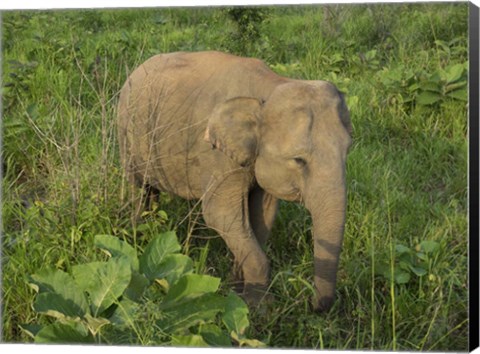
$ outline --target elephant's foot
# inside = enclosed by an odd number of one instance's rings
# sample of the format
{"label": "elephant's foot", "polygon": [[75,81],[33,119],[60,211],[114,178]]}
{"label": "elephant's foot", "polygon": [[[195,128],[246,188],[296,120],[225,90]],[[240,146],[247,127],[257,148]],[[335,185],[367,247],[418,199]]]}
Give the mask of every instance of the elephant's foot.
{"label": "elephant's foot", "polygon": [[334,302],[334,300],[333,296],[325,296],[319,297],[317,294],[312,300],[311,306],[313,310],[314,311],[318,313],[327,313],[331,308]]}
{"label": "elephant's foot", "polygon": [[249,307],[257,307],[262,304],[268,304],[272,302],[274,298],[272,294],[268,292],[268,286],[266,285],[259,284],[245,283],[243,291],[241,294],[242,297]]}
{"label": "elephant's foot", "polygon": [[244,287],[244,282],[243,273],[241,267],[235,261],[233,265],[232,276],[233,280],[231,284],[233,289],[236,293],[240,295],[243,293]]}
{"label": "elephant's foot", "polygon": [[233,290],[236,293],[240,295],[242,295],[244,289],[244,285],[243,281],[234,280],[234,281],[230,283]]}

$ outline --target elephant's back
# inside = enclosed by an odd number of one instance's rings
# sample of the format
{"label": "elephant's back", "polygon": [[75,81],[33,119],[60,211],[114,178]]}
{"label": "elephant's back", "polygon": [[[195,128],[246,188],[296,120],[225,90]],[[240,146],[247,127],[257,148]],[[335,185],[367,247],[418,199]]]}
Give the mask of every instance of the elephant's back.
{"label": "elephant's back", "polygon": [[132,72],[121,90],[118,111],[118,118],[120,149],[124,165],[139,179],[163,190],[171,191],[185,198],[199,198],[203,193],[202,187],[206,174],[210,173],[204,166],[210,166],[225,158],[220,152],[212,151],[210,145],[203,140],[208,118],[216,104],[232,97],[243,96],[251,97],[266,96],[275,84],[276,76],[260,60],[243,58],[219,52],[207,52],[189,53],[179,52],[157,55],[149,59]]}

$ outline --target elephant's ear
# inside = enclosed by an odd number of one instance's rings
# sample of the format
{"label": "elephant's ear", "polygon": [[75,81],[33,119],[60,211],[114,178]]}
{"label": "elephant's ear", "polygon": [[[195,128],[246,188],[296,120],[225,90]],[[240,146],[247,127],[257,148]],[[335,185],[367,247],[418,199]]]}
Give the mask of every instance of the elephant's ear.
{"label": "elephant's ear", "polygon": [[221,151],[242,166],[246,166],[250,165],[254,162],[257,155],[257,151],[259,134],[259,122],[262,105],[260,101],[254,98],[238,97],[226,101],[217,105],[209,118],[204,138],[208,142],[215,148]]}

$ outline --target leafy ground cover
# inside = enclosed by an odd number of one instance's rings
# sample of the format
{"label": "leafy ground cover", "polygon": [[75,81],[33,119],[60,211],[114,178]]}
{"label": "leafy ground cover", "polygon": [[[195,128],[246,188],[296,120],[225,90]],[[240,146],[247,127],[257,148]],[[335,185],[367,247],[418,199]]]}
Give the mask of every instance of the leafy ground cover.
{"label": "leafy ground cover", "polygon": [[[95,245],[111,257],[106,261],[97,261],[76,265],[71,268],[72,275],[58,269],[46,269],[31,276],[31,286],[37,294],[33,307],[36,312],[53,318],[55,322],[44,325],[26,324],[20,327],[37,343],[116,344],[164,344],[182,346],[216,346],[229,347],[233,345],[257,347],[265,346],[261,342],[244,338],[245,331],[249,325],[247,304],[233,292],[225,296],[216,293],[220,283],[220,278],[193,273],[193,261],[188,257],[179,253],[181,247],[174,232],[166,232],[155,237],[138,257],[134,248],[114,236],[102,235],[95,236]],[[219,313],[225,329],[221,329],[214,321]],[[101,330],[105,325],[114,328],[107,331]]]}
{"label": "leafy ground cover", "polygon": [[[128,317],[139,331],[120,330],[106,310],[123,302],[116,297],[105,303],[95,300],[95,285],[83,284],[89,296],[77,323],[69,322],[69,326],[102,343],[173,344],[218,344],[212,337],[238,345],[242,338],[254,338],[270,347],[400,350],[466,350],[468,341],[467,250],[467,3],[448,4],[397,4],[266,7],[251,9],[206,8],[172,9],[3,12],[2,17],[3,174],[2,185],[2,339],[9,342],[31,342],[39,326],[48,333],[62,315],[48,316],[41,300],[59,291],[43,292],[40,284],[56,274],[76,279],[80,269],[101,263],[107,273],[110,261],[101,253],[98,235],[112,235],[141,258],[158,237],[173,229],[178,236],[186,264],[190,262],[193,275],[222,279],[218,289],[206,292],[227,299],[231,288],[231,256],[218,236],[203,225],[198,206],[163,194],[139,223],[131,223],[128,190],[119,167],[115,133],[115,105],[119,90],[130,70],[155,53],[183,50],[221,50],[263,59],[276,73],[301,79],[324,79],[332,81],[346,94],[354,130],[354,142],[347,163],[348,200],[347,221],[336,302],[329,314],[318,315],[309,311],[313,265],[309,216],[299,204],[282,203],[267,251],[272,263],[273,312],[251,312],[244,337],[235,339],[222,317],[228,312],[225,307],[204,318],[181,334],[170,332],[161,333],[162,302],[169,294],[163,283],[149,280],[150,287],[140,294],[139,305],[145,315]],[[123,296],[128,286],[115,293]],[[94,310],[102,319],[96,321]]]}

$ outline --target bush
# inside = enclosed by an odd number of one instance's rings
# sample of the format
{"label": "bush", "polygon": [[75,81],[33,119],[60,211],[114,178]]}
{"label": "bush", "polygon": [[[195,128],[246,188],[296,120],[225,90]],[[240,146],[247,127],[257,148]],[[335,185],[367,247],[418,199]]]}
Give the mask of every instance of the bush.
{"label": "bush", "polygon": [[269,13],[268,8],[260,7],[234,7],[225,9],[225,13],[235,25],[236,29],[230,33],[226,43],[227,48],[234,53],[247,56],[253,54],[257,43],[261,37],[261,25],[268,17]]}
{"label": "bush", "polygon": [[[146,246],[144,252],[138,257],[134,248],[116,237],[101,235],[95,236],[95,245],[108,255],[109,259],[105,261],[97,261],[72,266],[71,275],[59,269],[47,269],[31,276],[31,286],[37,294],[34,304],[35,311],[52,319],[45,325],[30,324],[21,326],[38,343],[118,343],[118,338],[128,338],[127,344],[150,344],[208,346],[264,346],[261,342],[246,338],[245,333],[249,325],[248,308],[241,298],[232,292],[225,296],[218,293],[220,278],[193,273],[193,263],[190,258],[179,253],[180,247],[174,232],[168,232],[157,236]],[[222,320],[220,325],[216,319],[218,314]],[[146,327],[153,328],[144,332]]]}

